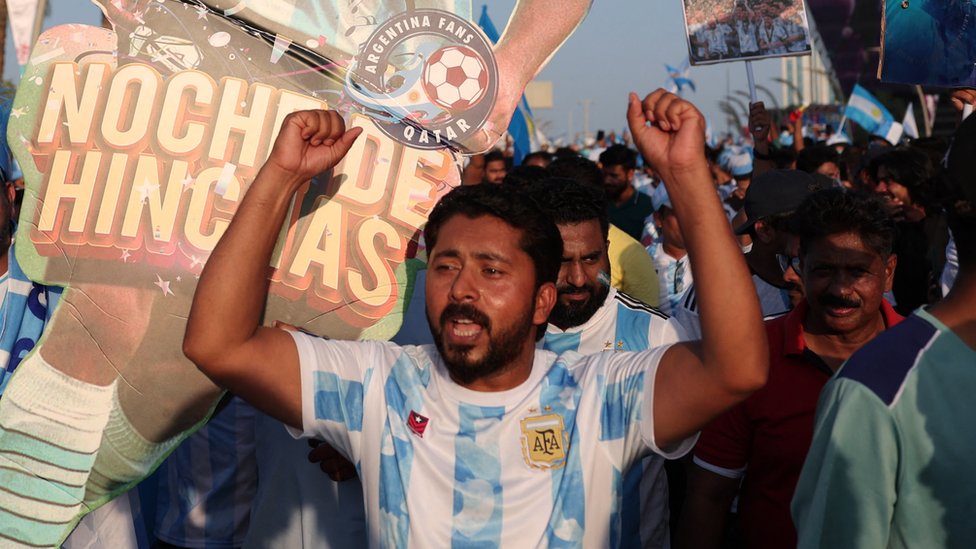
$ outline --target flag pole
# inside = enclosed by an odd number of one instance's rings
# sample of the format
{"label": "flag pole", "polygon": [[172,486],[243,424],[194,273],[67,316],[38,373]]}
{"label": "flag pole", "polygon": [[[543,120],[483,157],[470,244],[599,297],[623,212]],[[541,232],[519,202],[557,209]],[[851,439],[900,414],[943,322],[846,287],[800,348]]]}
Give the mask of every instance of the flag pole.
{"label": "flag pole", "polygon": [[752,60],[746,60],[745,63],[751,103],[757,103],[757,95],[754,75],[753,71]]}

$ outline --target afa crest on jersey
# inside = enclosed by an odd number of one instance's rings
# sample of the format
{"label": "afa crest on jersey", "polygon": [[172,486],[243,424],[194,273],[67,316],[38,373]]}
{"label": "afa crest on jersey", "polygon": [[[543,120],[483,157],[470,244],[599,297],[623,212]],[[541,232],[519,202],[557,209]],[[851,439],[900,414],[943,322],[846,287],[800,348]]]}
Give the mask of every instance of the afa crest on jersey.
{"label": "afa crest on jersey", "polygon": [[557,469],[563,467],[566,461],[568,442],[568,437],[564,430],[563,419],[559,414],[549,414],[547,415],[531,417],[521,420],[522,437],[521,438],[523,454],[526,464],[533,468],[542,469]]}

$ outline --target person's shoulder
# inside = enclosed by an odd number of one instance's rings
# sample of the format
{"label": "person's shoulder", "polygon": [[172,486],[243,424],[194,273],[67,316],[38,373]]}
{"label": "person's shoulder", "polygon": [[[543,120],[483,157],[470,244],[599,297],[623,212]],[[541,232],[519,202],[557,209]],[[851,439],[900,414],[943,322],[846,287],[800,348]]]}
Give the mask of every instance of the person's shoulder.
{"label": "person's shoulder", "polygon": [[653,201],[651,197],[645,193],[637,192],[636,194],[638,195],[636,201],[639,206],[643,208],[649,208],[652,212],[654,207]]}
{"label": "person's shoulder", "polygon": [[628,294],[618,290],[614,292],[613,299],[618,306],[633,312],[646,315],[665,321],[670,317],[660,310]]}
{"label": "person's shoulder", "polygon": [[917,315],[912,315],[895,326],[888,329],[873,339],[852,355],[834,377],[838,380],[849,380],[859,383],[876,395],[881,401],[890,406],[895,400],[901,389],[916,365],[920,356],[934,338],[938,336],[938,328]]}

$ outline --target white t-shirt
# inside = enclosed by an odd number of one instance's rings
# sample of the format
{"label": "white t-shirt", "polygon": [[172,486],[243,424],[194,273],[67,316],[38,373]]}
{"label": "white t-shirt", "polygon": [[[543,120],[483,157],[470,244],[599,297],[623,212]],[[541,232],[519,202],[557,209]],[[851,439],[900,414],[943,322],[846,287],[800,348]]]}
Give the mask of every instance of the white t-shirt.
{"label": "white t-shirt", "polygon": [[392,547],[442,547],[468,545],[519,547],[552,547],[563,543],[587,547],[607,546],[619,528],[622,476],[639,459],[654,452],[675,459],[691,449],[695,436],[666,451],[655,446],[653,428],[653,390],[657,366],[667,346],[640,353],[603,353],[586,357],[570,351],[559,356],[537,349],[529,379],[514,389],[493,393],[468,390],[453,382],[433,345],[400,347],[388,342],[354,342],[328,341],[293,332],[301,363],[303,436],[326,440],[357,464],[363,484],[370,546]]}

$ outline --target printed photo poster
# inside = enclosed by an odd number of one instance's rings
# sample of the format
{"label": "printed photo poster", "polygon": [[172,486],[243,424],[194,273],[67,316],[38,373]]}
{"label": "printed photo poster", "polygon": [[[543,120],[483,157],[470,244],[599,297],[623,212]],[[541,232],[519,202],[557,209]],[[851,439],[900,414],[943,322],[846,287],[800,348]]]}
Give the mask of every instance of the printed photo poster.
{"label": "printed photo poster", "polygon": [[878,73],[879,80],[887,82],[945,87],[976,87],[976,5],[969,1],[945,0],[885,0],[882,24],[882,47]]}
{"label": "printed photo poster", "polygon": [[[73,382],[116,388],[111,405],[141,442],[172,447],[205,421],[222,392],[181,354],[186,318],[201,270],[269,153],[283,118],[297,109],[327,108],[341,112],[348,126],[365,130],[342,163],[313,181],[293,202],[270,265],[265,324],[281,322],[334,339],[388,339],[397,332],[412,289],[415,258],[423,259],[421,231],[436,201],[460,183],[460,157],[488,149],[502,134],[527,83],[583,19],[589,1],[570,0],[582,9],[553,11],[547,2],[519,0],[511,16],[522,30],[537,29],[539,20],[560,21],[542,32],[521,32],[507,54],[510,71],[500,72],[493,46],[470,20],[470,2],[449,0],[382,1],[378,0],[98,0],[113,29],[67,24],[47,31],[36,42],[13,104],[7,139],[25,175],[26,188],[16,240],[16,256],[30,280],[64,287],[63,298],[33,353]],[[33,518],[42,509],[57,509],[58,519],[36,520],[38,546],[60,542],[80,516],[137,483],[166,456],[154,454],[130,476],[85,484],[87,469],[72,464],[76,497],[54,489],[56,506],[37,499],[36,509],[9,508],[0,497],[0,511]],[[0,459],[24,450],[0,436]],[[7,386],[34,383],[16,370]],[[91,432],[90,452],[98,448],[103,433]],[[27,467],[27,478],[42,478]]]}
{"label": "printed photo poster", "polygon": [[691,65],[700,65],[743,60],[750,60],[774,57],[810,55],[811,47],[806,12],[803,0],[682,0],[683,11]]}

